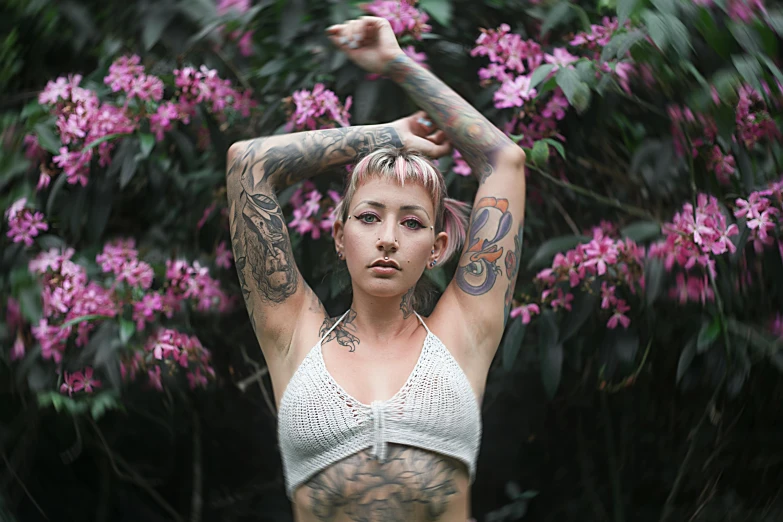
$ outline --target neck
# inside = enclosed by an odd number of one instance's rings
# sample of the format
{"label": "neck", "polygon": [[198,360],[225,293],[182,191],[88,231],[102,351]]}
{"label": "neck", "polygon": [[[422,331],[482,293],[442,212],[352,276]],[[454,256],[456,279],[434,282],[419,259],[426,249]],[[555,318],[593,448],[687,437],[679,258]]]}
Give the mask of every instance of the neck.
{"label": "neck", "polygon": [[418,326],[419,322],[414,313],[411,304],[411,299],[413,292],[413,288],[402,295],[383,297],[370,296],[354,289],[353,300],[350,308],[356,312],[356,318],[354,322],[358,330],[380,341],[385,341],[393,339]]}

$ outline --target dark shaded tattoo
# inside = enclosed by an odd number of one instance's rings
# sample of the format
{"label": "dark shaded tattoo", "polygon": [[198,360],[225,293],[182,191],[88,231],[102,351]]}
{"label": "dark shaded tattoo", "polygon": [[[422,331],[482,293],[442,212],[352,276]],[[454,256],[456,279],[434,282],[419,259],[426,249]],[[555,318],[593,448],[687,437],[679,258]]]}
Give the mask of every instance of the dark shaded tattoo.
{"label": "dark shaded tattoo", "polygon": [[[462,256],[455,274],[457,285],[467,294],[476,296],[485,294],[493,288],[502,270],[497,264],[503,253],[503,247],[497,245],[510,231],[514,219],[508,208],[508,200],[491,197],[484,197],[476,204],[471,214],[468,236],[468,243]],[[489,224],[492,214],[500,213],[498,219],[492,219],[492,225],[495,229],[488,229],[489,234],[478,234]]]}
{"label": "dark shaded tattoo", "polygon": [[414,312],[412,304],[413,296],[415,289],[415,285],[405,293],[402,297],[400,305],[400,309],[403,314],[403,318],[406,319]]}
{"label": "dark shaded tattoo", "polygon": [[[298,291],[302,285],[307,288],[296,266],[284,217],[275,195],[275,190],[339,166],[355,162],[360,156],[386,144],[401,148],[402,142],[393,126],[375,125],[313,131],[249,140],[237,151],[233,151],[227,171],[227,187],[231,238],[241,290],[246,301],[253,328],[259,336],[264,317],[264,305],[276,305],[284,302]],[[319,302],[308,306],[323,309]]]}
{"label": "dark shaded tattoo", "polygon": [[349,164],[371,151],[384,146],[402,147],[403,143],[393,127],[386,125],[377,126],[360,126],[304,132],[282,136],[252,140],[247,146],[245,157],[256,182],[267,182],[276,189],[284,188],[302,180],[326,171],[332,168]]}
{"label": "dark shaded tattoo", "polygon": [[[350,347],[349,352],[354,352],[356,348],[360,343],[359,338],[355,335],[356,329],[354,322],[357,314],[352,308],[336,328],[335,327],[321,343],[325,344],[332,340],[336,339],[339,345]],[[334,317],[332,318],[326,317],[319,330],[319,337],[323,337],[326,333],[335,323],[340,317]]]}
{"label": "dark shaded tattoo", "polygon": [[521,256],[523,239],[524,223],[520,222],[517,233],[514,238],[514,250],[508,250],[506,254],[505,261],[506,273],[509,280],[509,284],[506,293],[504,303],[504,325],[507,320],[510,312],[519,269],[519,264]]}
{"label": "dark shaded tattoo", "polygon": [[466,101],[434,75],[406,56],[400,56],[387,65],[385,73],[402,86],[420,108],[426,111],[436,122],[462,154],[481,184],[495,171],[497,153],[503,148],[516,146],[509,138]]}
{"label": "dark shaded tattoo", "polygon": [[440,520],[460,492],[456,479],[460,470],[464,465],[453,459],[417,448],[392,444],[389,448],[389,458],[382,464],[366,450],[352,455],[317,474],[303,486],[307,500],[305,509],[311,512],[318,521],[330,521],[345,517],[349,520],[359,522],[425,520],[433,522]]}

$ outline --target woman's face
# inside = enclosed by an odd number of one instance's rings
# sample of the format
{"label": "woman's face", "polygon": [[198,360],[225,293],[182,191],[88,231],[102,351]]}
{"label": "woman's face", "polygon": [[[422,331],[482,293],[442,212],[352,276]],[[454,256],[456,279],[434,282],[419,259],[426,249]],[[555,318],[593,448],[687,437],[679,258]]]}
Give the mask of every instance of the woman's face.
{"label": "woman's face", "polygon": [[380,179],[370,179],[358,188],[348,206],[349,219],[342,223],[335,223],[335,241],[337,249],[342,252],[354,285],[370,295],[381,297],[390,297],[403,294],[415,285],[430,262],[437,257],[446,244],[446,233],[440,232],[437,239],[432,227],[435,223],[434,205],[428,192],[423,186],[411,183],[401,186],[393,182]]}

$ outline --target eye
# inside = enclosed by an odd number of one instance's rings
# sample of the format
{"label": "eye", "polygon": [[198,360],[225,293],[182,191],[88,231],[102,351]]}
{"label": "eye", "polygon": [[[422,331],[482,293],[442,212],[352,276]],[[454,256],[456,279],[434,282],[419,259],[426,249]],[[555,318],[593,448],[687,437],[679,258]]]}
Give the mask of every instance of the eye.
{"label": "eye", "polygon": [[412,230],[413,230],[425,227],[424,226],[421,222],[416,219],[412,218],[407,219],[402,222],[404,226]]}
{"label": "eye", "polygon": [[368,224],[376,222],[377,221],[373,221],[378,219],[378,217],[377,216],[371,213],[365,213],[358,216],[354,216],[360,221]]}

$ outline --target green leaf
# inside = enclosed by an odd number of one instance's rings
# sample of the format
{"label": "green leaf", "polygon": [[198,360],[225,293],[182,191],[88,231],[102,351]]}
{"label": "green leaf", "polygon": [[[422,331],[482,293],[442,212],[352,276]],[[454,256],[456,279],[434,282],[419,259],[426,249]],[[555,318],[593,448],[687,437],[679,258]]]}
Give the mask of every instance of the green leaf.
{"label": "green leaf", "polygon": [[742,78],[760,93],[764,92],[761,86],[761,66],[758,61],[754,56],[744,55],[732,55],[732,61]]}
{"label": "green leaf", "polygon": [[619,26],[623,26],[627,20],[631,18],[635,12],[640,3],[640,0],[617,0],[617,10]]}
{"label": "green leaf", "polygon": [[648,306],[652,305],[660,294],[662,289],[665,275],[663,260],[656,258],[648,258],[645,264],[644,272],[645,284],[645,294],[647,307]]}
{"label": "green leaf", "polygon": [[535,87],[545,80],[552,71],[556,65],[553,64],[543,64],[536,69],[531,76],[531,83],[530,87],[531,89]]}
{"label": "green leaf", "polygon": [[773,74],[780,83],[783,84],[783,74],[776,64],[766,55],[760,53],[759,57],[762,61]]}
{"label": "green leaf", "polygon": [[661,227],[657,222],[649,221],[638,221],[625,226],[620,231],[620,235],[631,239],[637,243],[641,243],[659,237],[661,233]]}
{"label": "green leaf", "polygon": [[140,150],[141,158],[146,159],[150,154],[155,144],[155,137],[150,133],[139,133],[138,136],[141,152]]}
{"label": "green leaf", "polygon": [[566,159],[566,155],[564,147],[561,143],[553,139],[549,138],[544,138],[542,141],[550,145],[555,148],[562,158]]}
{"label": "green leaf", "polygon": [[136,331],[135,322],[122,318],[120,320],[120,339],[123,345],[126,345]]}
{"label": "green leaf", "polygon": [[39,123],[34,126],[35,135],[36,134],[40,145],[46,150],[51,153],[57,155],[62,144],[59,138],[57,138],[48,125],[44,123]]}
{"label": "green leaf", "polygon": [[769,10],[767,13],[766,20],[770,27],[783,39],[783,10],[778,9],[776,10]]}
{"label": "green leaf", "polygon": [[538,141],[534,143],[531,157],[533,164],[539,167],[544,166],[547,162],[549,158],[549,147],[547,143],[543,141]]}
{"label": "green leaf", "polygon": [[745,190],[749,193],[753,191],[755,187],[755,175],[751,159],[744,146],[737,144],[733,144],[732,149],[737,162],[744,186]]}
{"label": "green leaf", "polygon": [[511,321],[500,348],[502,356],[502,366],[507,373],[511,371],[522,344],[526,331],[526,325],[518,318]]}
{"label": "green leaf", "polygon": [[555,254],[567,251],[575,247],[580,244],[591,241],[589,237],[580,235],[569,235],[551,239],[545,242],[541,245],[528,263],[527,269],[541,268],[551,263]]}
{"label": "green leaf", "polygon": [[285,68],[287,62],[281,58],[276,58],[266,62],[258,71],[255,76],[262,78],[278,74],[280,72]]}
{"label": "green leaf", "polygon": [[665,14],[676,15],[677,11],[677,7],[673,0],[653,0],[654,5],[661,13]]}
{"label": "green leaf", "polygon": [[608,61],[614,59],[623,59],[635,44],[645,39],[645,34],[641,31],[637,29],[632,31],[615,34],[609,42],[604,48],[601,54],[601,62]]}
{"label": "green leaf", "polygon": [[95,147],[96,147],[102,143],[109,141],[122,136],[124,136],[127,134],[119,133],[115,133],[111,134],[105,135],[93,141],[82,149],[82,152],[86,152]]}
{"label": "green leaf", "polygon": [[557,4],[548,12],[541,25],[540,34],[543,37],[553,28],[569,21],[571,17],[571,4],[567,1],[562,1]]}
{"label": "green leaf", "polygon": [[67,321],[61,325],[61,328],[66,328],[77,324],[82,322],[103,319],[110,319],[111,317],[106,315],[98,314],[90,314],[82,316]]}
{"label": "green leaf", "polygon": [[691,339],[686,345],[681,353],[678,363],[676,375],[676,382],[679,383],[689,368],[696,354],[696,344],[694,339]]}
{"label": "green leaf", "polygon": [[761,49],[761,43],[758,34],[749,26],[743,23],[729,21],[727,25],[729,30],[736,40],[745,51],[752,54],[760,53]]}
{"label": "green leaf", "polygon": [[626,369],[630,369],[634,367],[634,363],[639,347],[639,339],[638,334],[633,328],[623,329],[617,328],[612,331],[613,341],[613,345],[612,350],[622,367]]}
{"label": "green leaf", "polygon": [[419,8],[425,11],[430,15],[441,25],[445,27],[450,25],[453,12],[451,0],[420,0],[418,4]]}
{"label": "green leaf", "polygon": [[591,95],[588,85],[580,79],[579,73],[576,70],[568,68],[560,68],[556,76],[557,85],[562,89],[570,104],[576,108],[579,113],[583,112],[589,105]]}
{"label": "green leaf", "polygon": [[581,291],[575,297],[571,311],[565,315],[560,333],[560,341],[564,343],[577,333],[582,326],[593,313],[599,300],[599,295],[593,292]]}
{"label": "green leaf", "polygon": [[655,44],[661,51],[665,51],[668,46],[669,40],[669,36],[665,22],[662,16],[650,10],[644,10],[642,13],[642,18],[649,35]]}
{"label": "green leaf", "polygon": [[552,399],[557,391],[561,377],[563,358],[563,344],[558,341],[558,332],[554,314],[552,311],[547,309],[542,312],[539,323],[540,327],[539,336],[539,357],[542,382],[548,397]]}
{"label": "green leaf", "polygon": [[704,353],[714,342],[717,338],[720,332],[720,322],[717,316],[711,321],[704,321],[699,332],[696,345],[697,353]]}
{"label": "green leaf", "polygon": [[148,51],[159,41],[162,34],[175,15],[175,11],[171,9],[161,8],[147,9],[142,26],[142,41],[145,49]]}

